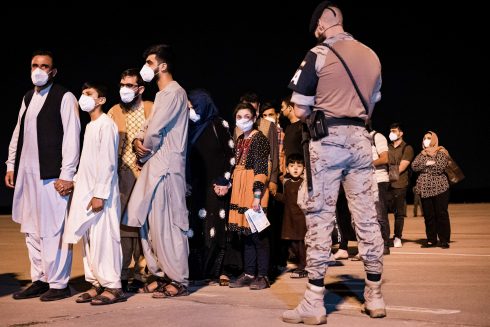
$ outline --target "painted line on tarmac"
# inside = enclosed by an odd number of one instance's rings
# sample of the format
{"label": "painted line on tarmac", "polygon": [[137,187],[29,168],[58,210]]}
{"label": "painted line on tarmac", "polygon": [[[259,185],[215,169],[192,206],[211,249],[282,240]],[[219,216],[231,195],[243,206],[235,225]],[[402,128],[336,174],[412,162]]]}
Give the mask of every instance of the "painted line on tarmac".
{"label": "painted line on tarmac", "polygon": [[[462,311],[458,310],[438,309],[434,309],[418,307],[396,306],[386,306],[387,311],[398,311],[411,312],[426,313],[440,315],[446,315],[459,313]],[[356,310],[361,309],[362,306],[357,305],[345,304],[340,305],[331,303],[327,303],[327,306],[336,308],[337,309],[352,309]]]}
{"label": "painted line on tarmac", "polygon": [[391,252],[391,254],[399,254],[418,255],[431,255],[450,256],[456,256],[475,257],[490,257],[490,254],[468,254],[448,253],[444,253],[424,252]]}

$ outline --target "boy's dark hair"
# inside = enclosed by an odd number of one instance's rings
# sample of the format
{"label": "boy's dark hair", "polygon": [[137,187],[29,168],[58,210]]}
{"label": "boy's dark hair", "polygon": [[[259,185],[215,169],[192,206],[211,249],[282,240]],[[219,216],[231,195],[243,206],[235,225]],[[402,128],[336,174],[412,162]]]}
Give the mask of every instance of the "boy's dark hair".
{"label": "boy's dark hair", "polygon": [[174,53],[172,49],[169,45],[163,44],[157,44],[159,45],[155,45],[151,46],[145,50],[143,54],[143,57],[146,61],[146,58],[150,55],[155,54],[157,59],[159,63],[166,63],[167,65],[167,69],[170,74],[174,74],[173,73],[175,62],[175,57]]}
{"label": "boy's dark hair", "polygon": [[82,91],[86,89],[92,88],[96,90],[98,94],[99,97],[106,97],[107,93],[107,87],[104,85],[99,83],[91,82],[85,82],[82,87]]}
{"label": "boy's dark hair", "polygon": [[36,56],[48,56],[51,58],[52,62],[52,68],[55,68],[55,63],[54,56],[52,52],[48,50],[35,50],[32,54],[31,59],[35,57]]}
{"label": "boy's dark hair", "polygon": [[125,69],[121,74],[120,79],[123,79],[128,76],[132,76],[130,77],[136,76],[137,78],[137,82],[138,86],[141,86],[145,84],[140,74],[139,75],[139,70],[135,68]]}
{"label": "boy's dark hair", "polygon": [[291,164],[296,163],[304,165],[304,159],[302,155],[300,154],[294,153],[290,155],[289,155],[287,159],[287,165]]}

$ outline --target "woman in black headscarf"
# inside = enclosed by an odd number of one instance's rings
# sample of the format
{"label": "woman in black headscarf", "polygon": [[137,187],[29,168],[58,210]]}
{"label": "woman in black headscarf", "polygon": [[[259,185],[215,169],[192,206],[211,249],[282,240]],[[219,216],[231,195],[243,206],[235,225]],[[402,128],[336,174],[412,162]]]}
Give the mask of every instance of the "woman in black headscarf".
{"label": "woman in black headscarf", "polygon": [[230,173],[234,164],[234,145],[229,130],[229,124],[219,116],[219,112],[207,91],[199,89],[190,92],[188,96],[189,102],[190,117],[186,177],[188,185],[188,195],[189,222],[193,235],[189,237],[190,253],[189,257],[190,279],[195,281],[204,279],[216,281],[222,272],[222,267],[226,244],[226,226],[228,211],[229,196],[223,196],[216,193],[215,189],[220,189],[214,185],[228,186]]}

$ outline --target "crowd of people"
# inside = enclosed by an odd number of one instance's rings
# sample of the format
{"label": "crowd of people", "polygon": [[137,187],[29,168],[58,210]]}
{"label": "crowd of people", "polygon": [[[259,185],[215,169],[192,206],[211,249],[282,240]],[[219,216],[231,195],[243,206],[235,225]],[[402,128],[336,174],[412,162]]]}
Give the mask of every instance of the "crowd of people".
{"label": "crowd of people", "polygon": [[[403,141],[404,128],[396,122],[390,126],[389,143],[382,133],[372,130],[370,120],[376,102],[380,100],[381,65],[375,53],[343,30],[342,10],[325,0],[315,10],[309,27],[320,43],[308,52],[288,85],[292,93],[281,101],[281,108],[260,100],[256,93],[245,93],[234,108],[235,130],[222,117],[210,94],[204,89],[186,90],[173,78],[175,57],[170,46],[161,44],[149,47],[143,54],[145,62],[141,69],[126,69],[120,76],[120,101],[104,113],[107,91],[103,84],[84,82],[79,100],[72,93],[54,81],[57,71],[54,55],[48,51],[36,51],[31,58],[31,76],[34,88],[25,93],[10,144],[5,184],[14,190],[12,220],[21,224],[29,254],[32,285],[12,296],[17,300],[38,297],[43,301],[54,301],[72,296],[68,284],[71,271],[73,244],[82,241],[85,278],[92,287],[78,296],[76,302],[104,305],[127,301],[126,292],[151,293],[153,298],[188,296],[190,283],[215,284],[232,288],[247,287],[253,291],[269,288],[276,274],[282,272],[288,260],[297,263],[289,277],[307,279],[305,295],[298,306],[283,313],[282,320],[291,323],[322,324],[326,322],[324,277],[330,261],[349,258],[347,241],[357,240],[358,256],[366,271],[363,311],[375,319],[387,315],[381,290],[384,255],[390,254],[390,246],[402,247],[403,226],[411,171],[419,173],[414,191],[420,196],[426,226],[427,240],[422,247],[450,247],[450,225],[448,212],[449,186],[444,170],[448,163],[448,153],[439,143],[436,133],[429,131],[423,136],[421,153],[414,158],[414,149]],[[258,233],[246,212],[251,209],[266,215],[271,225]],[[159,86],[154,101],[143,101],[146,83],[155,83]],[[79,108],[90,116],[81,146]],[[338,233],[341,245],[333,259],[331,251],[334,230]],[[389,208],[395,215],[394,237],[390,239]],[[391,178],[391,166],[395,167],[396,177]]]}

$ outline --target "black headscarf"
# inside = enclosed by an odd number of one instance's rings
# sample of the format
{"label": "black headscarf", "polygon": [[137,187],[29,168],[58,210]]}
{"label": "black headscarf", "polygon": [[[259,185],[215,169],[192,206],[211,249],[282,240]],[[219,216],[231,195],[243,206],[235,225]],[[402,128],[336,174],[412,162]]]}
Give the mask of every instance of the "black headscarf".
{"label": "black headscarf", "polygon": [[210,96],[208,92],[202,89],[191,90],[188,97],[195,111],[201,118],[196,122],[190,121],[189,126],[189,145],[191,146],[196,143],[199,138],[204,131],[209,125],[219,114],[218,110]]}

